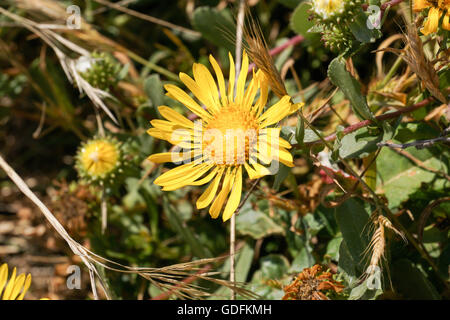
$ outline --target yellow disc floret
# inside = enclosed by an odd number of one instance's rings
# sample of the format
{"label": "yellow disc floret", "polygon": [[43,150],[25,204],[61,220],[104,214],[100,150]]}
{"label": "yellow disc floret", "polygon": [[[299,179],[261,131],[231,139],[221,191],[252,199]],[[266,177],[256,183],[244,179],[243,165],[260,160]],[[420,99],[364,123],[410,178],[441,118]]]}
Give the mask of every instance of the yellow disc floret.
{"label": "yellow disc floret", "polygon": [[113,174],[120,165],[121,161],[121,155],[120,146],[118,142],[111,138],[97,138],[89,141],[82,145],[78,152],[76,167],[81,177],[91,181],[104,180],[112,176]]}
{"label": "yellow disc floret", "polygon": [[312,4],[312,8],[316,14],[317,14],[323,18],[323,19],[327,19],[335,15],[339,15],[343,13],[344,13],[345,5],[345,0],[314,0],[310,3]]}

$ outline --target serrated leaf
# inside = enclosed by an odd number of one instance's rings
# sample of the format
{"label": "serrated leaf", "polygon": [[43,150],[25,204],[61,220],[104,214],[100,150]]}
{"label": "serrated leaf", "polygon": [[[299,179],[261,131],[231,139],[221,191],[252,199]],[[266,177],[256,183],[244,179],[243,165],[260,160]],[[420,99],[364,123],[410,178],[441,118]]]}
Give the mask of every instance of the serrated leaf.
{"label": "serrated leaf", "polygon": [[328,76],[333,84],[340,88],[346,97],[346,98],[350,100],[354,113],[361,119],[364,120],[370,119],[376,122],[375,118],[368,105],[365,96],[362,95],[361,91],[361,87],[358,81],[347,71],[345,62],[342,57],[338,57],[333,59],[328,68]]}

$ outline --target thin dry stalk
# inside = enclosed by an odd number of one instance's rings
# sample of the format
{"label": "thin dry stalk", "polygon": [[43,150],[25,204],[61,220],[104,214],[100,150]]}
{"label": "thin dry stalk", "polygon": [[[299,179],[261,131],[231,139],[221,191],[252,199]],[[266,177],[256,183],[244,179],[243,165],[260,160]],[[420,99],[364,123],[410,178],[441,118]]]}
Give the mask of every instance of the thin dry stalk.
{"label": "thin dry stalk", "polygon": [[214,264],[225,258],[223,257],[203,259],[190,262],[177,264],[159,268],[133,267],[126,266],[105,258],[94,253],[77,242],[73,239],[45,205],[30,189],[23,180],[9,165],[0,154],[0,166],[6,173],[24,195],[28,197],[41,211],[52,226],[57,232],[67,243],[75,255],[79,256],[89,271],[94,298],[98,299],[96,284],[96,279],[98,279],[101,287],[107,299],[111,299],[109,295],[103,280],[98,271],[95,265],[99,265],[109,270],[125,273],[130,273],[137,274],[148,280],[153,284],[163,289],[172,290],[175,295],[180,298],[199,299],[212,295],[193,283],[183,284],[181,279],[191,276],[227,287],[234,290],[243,297],[255,299],[259,296],[239,286],[243,284],[232,283],[228,281],[210,277],[218,272],[209,272],[207,273],[191,274],[199,271],[201,267],[210,264]]}
{"label": "thin dry stalk", "polygon": [[443,103],[446,103],[446,99],[439,88],[439,78],[432,62],[428,60],[424,52],[423,43],[417,31],[417,28],[412,24],[406,22],[407,30],[403,36],[403,40],[405,44],[405,48],[400,50],[399,49],[389,48],[381,49],[401,56],[403,60],[407,63],[413,73],[415,73],[424,85],[434,97]]}
{"label": "thin dry stalk", "polygon": [[93,103],[97,107],[101,109],[118,125],[116,118],[102,100],[108,98],[114,99],[110,94],[97,88],[92,87],[79,73],[77,69],[77,60],[69,57],[61,48],[74,54],[90,58],[89,52],[58,34],[50,29],[44,28],[38,23],[32,20],[19,16],[0,7],[0,13],[15,21],[25,28],[35,34],[51,47],[55,53],[70,83],[75,83],[79,90],[80,94],[85,93]]}
{"label": "thin dry stalk", "polygon": [[267,44],[262,33],[260,25],[253,17],[247,6],[245,14],[247,23],[243,25],[243,33],[245,42],[244,46],[252,62],[256,65],[258,69],[262,70],[264,74],[267,78],[274,93],[280,98],[288,94],[280,74],[275,65]]}

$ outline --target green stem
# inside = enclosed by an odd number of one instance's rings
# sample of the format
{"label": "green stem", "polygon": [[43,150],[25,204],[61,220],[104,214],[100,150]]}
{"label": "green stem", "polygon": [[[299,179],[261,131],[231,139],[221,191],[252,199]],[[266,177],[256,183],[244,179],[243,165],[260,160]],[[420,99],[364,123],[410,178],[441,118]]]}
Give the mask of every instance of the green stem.
{"label": "green stem", "polygon": [[179,82],[179,79],[177,75],[151,62],[146,60],[133,52],[129,50],[127,50],[127,54],[134,60],[139,63],[146,66],[151,69],[152,69],[161,74],[172,80]]}
{"label": "green stem", "polygon": [[377,85],[377,89],[381,89],[382,88],[389,82],[396,72],[403,61],[402,57],[400,56],[398,56],[396,60],[392,66],[388,73],[382,81]]}

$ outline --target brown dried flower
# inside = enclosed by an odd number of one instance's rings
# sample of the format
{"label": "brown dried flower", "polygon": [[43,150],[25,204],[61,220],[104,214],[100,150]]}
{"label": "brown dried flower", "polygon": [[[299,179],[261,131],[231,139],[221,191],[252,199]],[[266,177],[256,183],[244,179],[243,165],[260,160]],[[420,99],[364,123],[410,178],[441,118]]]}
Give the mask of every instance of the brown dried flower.
{"label": "brown dried flower", "polygon": [[297,275],[292,283],[284,287],[285,294],[282,300],[330,300],[326,295],[327,292],[333,292],[340,293],[344,287],[341,283],[333,279],[331,272],[323,272],[320,265],[317,264],[310,268],[305,268],[302,272]]}

